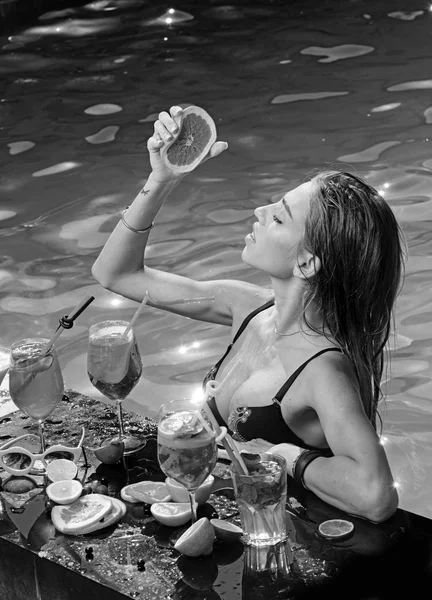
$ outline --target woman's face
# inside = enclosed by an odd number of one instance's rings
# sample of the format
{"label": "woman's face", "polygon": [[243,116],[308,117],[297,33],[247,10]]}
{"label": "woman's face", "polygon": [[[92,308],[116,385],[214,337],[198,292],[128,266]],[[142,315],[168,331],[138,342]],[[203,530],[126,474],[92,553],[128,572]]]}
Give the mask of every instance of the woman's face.
{"label": "woman's face", "polygon": [[272,276],[282,279],[292,277],[294,267],[297,263],[297,256],[303,240],[305,224],[314,185],[310,180],[288,192],[276,203],[260,207],[253,211],[258,220],[253,225],[253,231],[246,236],[242,258],[245,263],[267,272]]}

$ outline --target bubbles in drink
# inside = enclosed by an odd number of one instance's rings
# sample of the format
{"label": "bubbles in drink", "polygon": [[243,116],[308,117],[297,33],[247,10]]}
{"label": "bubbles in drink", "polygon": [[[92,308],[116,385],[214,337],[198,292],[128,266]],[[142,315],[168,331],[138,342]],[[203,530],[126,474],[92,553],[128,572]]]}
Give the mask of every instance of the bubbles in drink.
{"label": "bubbles in drink", "polygon": [[214,432],[207,430],[203,425],[196,411],[180,411],[168,415],[159,421],[158,434],[158,457],[161,468],[165,474],[190,490],[194,490],[198,488],[213,470],[216,464],[217,456],[217,447]]}
{"label": "bubbles in drink", "polygon": [[122,335],[127,325],[119,325],[115,324],[104,327],[92,333],[89,338],[88,355],[88,373],[91,383],[106,397],[117,400],[125,398],[135,386],[141,376],[142,370],[142,362],[137,343],[132,331],[126,336]]}

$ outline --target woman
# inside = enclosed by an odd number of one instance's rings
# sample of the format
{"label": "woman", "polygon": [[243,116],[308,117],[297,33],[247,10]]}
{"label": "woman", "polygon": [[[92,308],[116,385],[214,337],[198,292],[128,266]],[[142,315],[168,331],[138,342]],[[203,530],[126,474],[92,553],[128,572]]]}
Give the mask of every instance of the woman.
{"label": "woman", "polygon": [[[165,199],[182,178],[169,170],[161,159],[160,152],[164,145],[177,137],[181,127],[183,110],[173,106],[169,112],[161,112],[147,143],[152,171],[144,187],[126,210],[93,266],[93,276],[106,288],[139,302],[149,292],[150,304],[192,318],[231,326],[234,338],[225,355],[211,371],[207,379],[217,376],[216,397],[209,400],[212,409],[219,420],[228,424],[234,437],[239,440],[263,438],[262,447],[286,457],[289,472],[320,498],[338,508],[376,522],[387,520],[398,507],[398,497],[385,453],[375,429],[380,380],[383,368],[383,349],[389,336],[393,305],[399,289],[402,266],[401,234],[392,211],[375,190],[354,176],[339,172],[322,173],[285,194],[279,202],[255,209],[254,229],[246,238],[242,257],[244,262],[270,274],[271,290],[236,280],[198,281],[144,266],[143,257],[150,230]],[[227,148],[227,143],[216,141],[207,158],[214,158]],[[183,302],[198,297],[200,302]]]}

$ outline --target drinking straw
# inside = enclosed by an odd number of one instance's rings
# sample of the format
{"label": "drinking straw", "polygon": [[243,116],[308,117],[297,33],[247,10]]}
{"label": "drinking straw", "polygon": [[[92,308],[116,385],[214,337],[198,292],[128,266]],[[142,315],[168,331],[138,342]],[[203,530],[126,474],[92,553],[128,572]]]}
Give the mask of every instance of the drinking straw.
{"label": "drinking straw", "polygon": [[59,320],[60,323],[53,335],[48,342],[44,348],[42,349],[41,354],[47,354],[58,338],[64,330],[72,328],[73,324],[76,319],[91,303],[95,299],[92,295],[86,299],[79,302],[74,309],[72,313],[61,318]]}
{"label": "drinking straw", "polygon": [[[222,438],[222,443],[232,462],[238,470],[242,471],[244,475],[249,475],[248,470],[241,455],[231,437],[227,432]],[[222,430],[215,418],[210,408],[206,402],[204,402],[201,408],[205,413],[207,417],[211,423],[217,435],[218,436],[222,434]]]}
{"label": "drinking straw", "polygon": [[122,335],[126,338],[128,334],[137,320],[141,313],[144,307],[147,303],[149,299],[149,295],[147,291],[146,291],[143,299],[128,325],[124,331]]}

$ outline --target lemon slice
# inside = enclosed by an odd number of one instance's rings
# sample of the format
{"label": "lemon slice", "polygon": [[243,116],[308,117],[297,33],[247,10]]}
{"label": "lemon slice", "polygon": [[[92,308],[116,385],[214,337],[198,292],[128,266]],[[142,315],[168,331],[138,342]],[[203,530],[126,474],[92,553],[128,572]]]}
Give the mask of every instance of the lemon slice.
{"label": "lemon slice", "polygon": [[57,504],[70,504],[79,498],[82,492],[82,484],[77,480],[63,480],[54,482],[47,486],[46,491],[49,498]]}
{"label": "lemon slice", "polygon": [[353,533],[354,529],[354,524],[349,521],[341,519],[331,519],[333,520],[328,520],[321,523],[318,528],[318,532],[324,537],[328,539],[339,539],[347,537]]}
{"label": "lemon slice", "polygon": [[166,438],[173,439],[177,437],[196,435],[203,430],[203,426],[196,412],[186,411],[179,411],[164,418],[159,424],[159,432],[163,434]]}
{"label": "lemon slice", "polygon": [[216,536],[218,539],[224,542],[234,542],[239,540],[243,534],[242,529],[234,524],[220,519],[211,519],[210,522],[214,528]]}
{"label": "lemon slice", "polygon": [[52,482],[56,482],[64,480],[72,480],[76,477],[78,470],[77,466],[73,461],[66,459],[56,459],[49,463],[46,468],[46,474],[51,481]]}
{"label": "lemon slice", "polygon": [[211,554],[215,538],[215,531],[208,518],[204,517],[197,521],[183,533],[174,545],[174,549],[184,555],[194,557]]}
{"label": "lemon slice", "polygon": [[191,508],[189,503],[184,502],[180,503],[174,502],[159,502],[151,505],[150,510],[156,520],[165,525],[173,527],[177,527],[186,524],[191,518]]}
{"label": "lemon slice", "polygon": [[[187,489],[182,485],[171,478],[167,477],[165,483],[172,500],[178,503],[189,501],[189,495]],[[198,505],[204,504],[208,499],[211,493],[214,481],[214,476],[210,474],[197,489],[195,492],[195,499]]]}
{"label": "lemon slice", "polygon": [[158,502],[167,502],[171,500],[171,497],[168,491],[166,484],[162,482],[144,481],[125,486],[121,491],[121,498],[126,501],[134,503],[142,502],[150,504]]}

